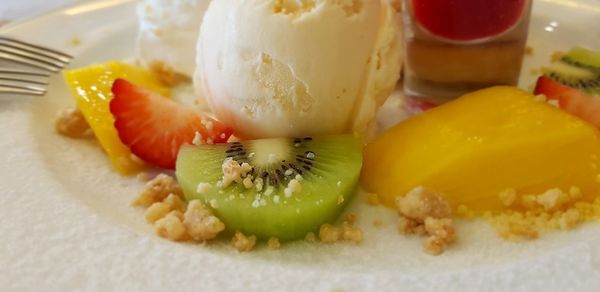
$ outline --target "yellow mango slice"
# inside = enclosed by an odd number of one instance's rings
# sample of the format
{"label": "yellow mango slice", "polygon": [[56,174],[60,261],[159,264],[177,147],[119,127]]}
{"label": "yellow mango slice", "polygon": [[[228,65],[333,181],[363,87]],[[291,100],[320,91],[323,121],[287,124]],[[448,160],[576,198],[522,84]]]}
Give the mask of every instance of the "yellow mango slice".
{"label": "yellow mango slice", "polygon": [[138,85],[166,96],[169,96],[169,89],[162,85],[158,79],[147,70],[133,65],[117,62],[109,62],[83,68],[65,71],[64,77],[78,106],[94,133],[99,142],[108,155],[113,165],[118,172],[124,175],[134,174],[143,167],[143,163],[133,157],[128,147],[122,143],[114,126],[114,119],[109,108],[109,103],[113,96],[111,89],[114,80],[118,78],[124,78]]}
{"label": "yellow mango slice", "polygon": [[510,188],[515,189],[520,196],[527,194],[540,194],[551,188],[560,188],[566,192],[573,186],[581,189],[584,200],[592,200],[600,191],[598,161],[600,154],[600,141],[598,132],[593,126],[543,102],[537,102],[532,95],[513,87],[494,87],[465,95],[454,101],[407,120],[397,125],[368,145],[364,151],[364,164],[361,181],[365,189],[378,195],[388,205],[392,206],[396,197],[405,195],[411,189],[418,186],[428,187],[445,193],[446,197],[454,207],[462,205],[473,211],[498,211],[505,208],[500,199],[500,193]]}

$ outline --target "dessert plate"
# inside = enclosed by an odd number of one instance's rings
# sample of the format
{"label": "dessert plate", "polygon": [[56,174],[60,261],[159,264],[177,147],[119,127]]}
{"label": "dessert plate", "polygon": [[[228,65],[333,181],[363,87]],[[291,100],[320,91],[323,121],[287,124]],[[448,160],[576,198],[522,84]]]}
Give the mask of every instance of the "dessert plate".
{"label": "dessert plate", "polygon": [[[105,291],[242,290],[316,290],[320,291],[425,290],[485,291],[500,290],[529,291],[536,289],[591,291],[600,288],[600,223],[589,223],[570,232],[548,234],[536,241],[515,243],[500,240],[487,224],[481,221],[460,221],[457,226],[459,242],[441,256],[433,257],[421,252],[420,238],[401,236],[396,229],[394,212],[383,208],[367,205],[364,195],[358,194],[349,209],[358,214],[358,221],[366,236],[362,245],[342,244],[329,245],[301,242],[284,245],[281,250],[269,251],[262,247],[251,253],[237,253],[225,241],[204,246],[169,242],[159,238],[143,220],[143,210],[130,207],[129,202],[140,190],[142,183],[133,178],[123,178],[111,170],[108,160],[94,141],[69,140],[54,133],[53,124],[55,112],[74,104],[60,76],[54,76],[47,96],[42,98],[24,98],[0,101],[0,235],[0,285],[3,291],[37,290],[41,286],[46,291]],[[134,2],[130,0],[106,0],[63,9],[0,29],[0,33],[51,46],[75,55],[72,68],[108,60],[132,58],[136,29]],[[529,71],[547,62],[551,53],[577,44],[600,50],[600,7],[600,1],[537,0],[534,5],[529,44],[534,54],[526,56],[521,87],[529,88],[536,78]],[[397,95],[387,103],[381,119],[388,124],[399,118]]]}

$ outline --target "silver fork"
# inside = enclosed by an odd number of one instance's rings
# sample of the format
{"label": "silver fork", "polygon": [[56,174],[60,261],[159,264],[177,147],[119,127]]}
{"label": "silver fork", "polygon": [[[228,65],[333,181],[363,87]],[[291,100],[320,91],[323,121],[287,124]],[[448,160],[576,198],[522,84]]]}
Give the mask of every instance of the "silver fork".
{"label": "silver fork", "polygon": [[[0,94],[43,95],[46,93],[47,80],[50,76],[50,73],[56,73],[63,69],[73,58],[72,56],[55,50],[25,42],[4,36],[0,36],[0,60],[8,61],[16,66],[8,65],[6,61],[0,67]],[[17,69],[18,64],[33,68],[35,70],[29,70]],[[46,71],[43,73],[39,70]]]}
{"label": "silver fork", "polygon": [[45,73],[15,69],[4,69],[0,68],[0,94],[36,95],[44,95],[46,92],[46,87],[48,84],[47,78],[51,77],[49,73]]}

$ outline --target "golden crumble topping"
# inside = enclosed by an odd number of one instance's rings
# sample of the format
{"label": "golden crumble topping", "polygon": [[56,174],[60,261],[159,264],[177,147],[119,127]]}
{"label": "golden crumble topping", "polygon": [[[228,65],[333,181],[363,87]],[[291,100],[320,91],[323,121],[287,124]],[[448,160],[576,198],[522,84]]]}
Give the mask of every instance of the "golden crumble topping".
{"label": "golden crumble topping", "polygon": [[178,241],[184,239],[186,234],[186,230],[181,218],[183,216],[180,212],[176,211],[172,211],[162,218],[156,221],[153,226],[156,233],[160,236],[174,241]]}
{"label": "golden crumble topping", "polygon": [[321,242],[328,243],[332,243],[337,242],[340,238],[340,229],[330,224],[323,224],[320,228],[319,233],[319,237],[321,241]]}
{"label": "golden crumble topping", "polygon": [[153,223],[162,218],[166,216],[171,210],[171,208],[169,204],[162,202],[157,202],[153,204],[146,210],[145,214],[145,218],[146,222],[151,223]]}
{"label": "golden crumble topping", "polygon": [[234,248],[241,252],[246,252],[250,251],[255,247],[257,238],[253,235],[254,236],[247,236],[242,233],[238,231],[237,231],[232,239],[231,244],[232,244]]}
{"label": "golden crumble topping", "polygon": [[225,225],[220,219],[213,215],[212,211],[198,200],[194,200],[189,202],[187,209],[184,214],[183,223],[184,224],[188,234],[196,241],[206,241],[214,238],[225,229]]}
{"label": "golden crumble topping", "polygon": [[159,174],[158,176],[146,183],[145,187],[140,194],[132,203],[133,206],[137,206],[148,207],[156,202],[161,202],[171,194],[173,194],[179,197],[183,197],[183,193],[179,185],[174,178],[168,175],[164,174]]}
{"label": "golden crumble topping", "polygon": [[72,138],[81,138],[85,137],[89,133],[90,127],[84,117],[82,113],[79,109],[65,109],[59,113],[55,121],[55,128],[58,133],[64,136]]}
{"label": "golden crumble topping", "polygon": [[310,242],[315,242],[316,240],[316,235],[312,232],[308,232],[310,233],[307,233],[305,237],[305,241]]}
{"label": "golden crumble topping", "polygon": [[450,204],[445,200],[441,194],[429,189],[421,187],[417,187],[410,191],[403,197],[397,198],[396,205],[400,215],[399,224],[399,231],[403,234],[415,234],[421,236],[427,236],[423,243],[423,248],[425,252],[434,255],[438,255],[442,253],[452,244],[456,241],[456,235],[451,215],[452,210]]}
{"label": "golden crumble topping", "polygon": [[276,250],[280,248],[281,246],[281,244],[278,238],[270,238],[267,243],[267,245],[268,249],[272,250]]}
{"label": "golden crumble topping", "polygon": [[356,221],[356,215],[352,213],[348,213],[345,218],[342,227],[337,227],[333,225],[329,224],[324,224],[320,226],[319,233],[319,237],[322,243],[334,243],[340,241],[347,241],[357,243],[363,242],[363,231],[353,225]]}

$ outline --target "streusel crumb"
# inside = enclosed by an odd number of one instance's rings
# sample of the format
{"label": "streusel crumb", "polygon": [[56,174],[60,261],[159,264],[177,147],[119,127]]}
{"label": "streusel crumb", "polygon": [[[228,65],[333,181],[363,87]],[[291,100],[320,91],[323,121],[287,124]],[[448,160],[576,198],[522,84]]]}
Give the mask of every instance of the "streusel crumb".
{"label": "streusel crumb", "polygon": [[182,218],[181,212],[176,211],[172,211],[164,217],[156,221],[153,226],[155,231],[159,236],[175,241],[182,240],[186,234],[186,230],[181,218]]}
{"label": "streusel crumb", "polygon": [[256,236],[247,236],[242,233],[238,231],[237,231],[232,239],[231,243],[238,251],[242,252],[246,252],[250,251],[255,247],[256,243]]}
{"label": "streusel crumb", "polygon": [[316,235],[312,232],[308,232],[310,233],[307,233],[305,237],[305,241],[310,242],[315,242],[316,240]]}
{"label": "streusel crumb", "polygon": [[363,241],[363,235],[362,231],[358,228],[348,224],[344,224],[342,228],[342,239],[346,241],[354,242],[355,243],[359,243]]}
{"label": "streusel crumb", "polygon": [[332,243],[337,242],[340,238],[340,229],[330,224],[323,224],[320,228],[319,233],[319,237],[321,241],[321,242],[328,243]]}
{"label": "streusel crumb", "polygon": [[72,138],[83,138],[89,133],[90,127],[84,117],[82,113],[79,109],[65,109],[59,113],[55,121],[55,128],[58,133],[65,136]]}
{"label": "streusel crumb", "polygon": [[181,197],[174,194],[170,194],[162,201],[167,204],[168,204],[171,210],[175,210],[177,211],[184,212],[186,209],[186,204],[184,201]]}
{"label": "streusel crumb", "polygon": [[166,203],[162,202],[156,202],[158,203],[154,203],[146,210],[145,214],[145,218],[146,222],[151,223],[153,223],[162,218],[166,216],[171,210],[170,205]]}
{"label": "streusel crumb", "polygon": [[163,201],[165,198],[171,194],[181,197],[184,195],[179,185],[174,178],[168,175],[164,174],[159,174],[158,176],[146,183],[145,187],[140,194],[132,203],[133,206],[139,206],[148,207],[154,203]]}
{"label": "streusel crumb", "polygon": [[187,209],[184,215],[183,224],[184,224],[188,234],[196,241],[206,241],[214,238],[225,229],[225,225],[220,219],[213,215],[212,211],[198,200],[194,200],[189,202]]}
{"label": "streusel crumb", "polygon": [[444,199],[443,195],[432,190],[421,187],[417,187],[407,193],[405,197],[400,197],[395,201],[400,215],[399,224],[399,231],[403,234],[414,234],[422,236],[428,236],[423,243],[423,248],[425,252],[434,255],[438,255],[444,252],[456,239],[456,234],[451,217],[452,210],[450,204]]}
{"label": "streusel crumb", "polygon": [[276,250],[280,248],[281,246],[281,244],[278,238],[270,238],[267,243],[267,245],[268,249],[272,250]]}
{"label": "streusel crumb", "polygon": [[440,218],[445,218],[451,216],[451,206],[440,194],[432,190],[419,186],[410,191],[403,197],[398,197],[396,200],[396,205],[400,213],[404,216],[412,219],[418,222],[423,223],[427,217]]}

